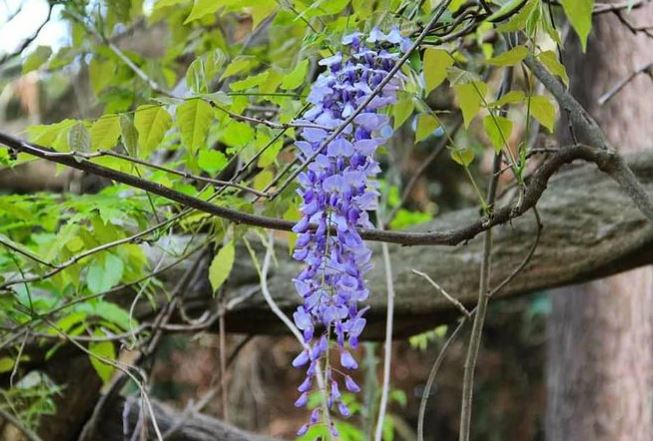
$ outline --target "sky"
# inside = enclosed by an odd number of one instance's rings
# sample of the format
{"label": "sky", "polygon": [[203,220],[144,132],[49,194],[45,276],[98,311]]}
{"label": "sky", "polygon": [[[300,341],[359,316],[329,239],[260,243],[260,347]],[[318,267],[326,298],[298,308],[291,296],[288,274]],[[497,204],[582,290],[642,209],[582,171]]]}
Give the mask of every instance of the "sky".
{"label": "sky", "polygon": [[[45,19],[48,11],[48,0],[0,0],[0,57],[5,53],[13,52],[25,39],[30,37]],[[62,6],[55,6],[50,22],[44,26],[36,40],[28,47],[32,49],[40,45],[49,45],[55,50],[67,42],[68,30],[66,24],[58,18]],[[19,8],[20,12],[11,21],[7,21]]]}

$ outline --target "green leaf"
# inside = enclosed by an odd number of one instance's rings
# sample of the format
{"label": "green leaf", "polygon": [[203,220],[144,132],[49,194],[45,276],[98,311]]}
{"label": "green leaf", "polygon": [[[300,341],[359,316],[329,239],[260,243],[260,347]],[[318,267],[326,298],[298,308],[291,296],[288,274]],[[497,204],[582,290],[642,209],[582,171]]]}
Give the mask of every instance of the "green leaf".
{"label": "green leaf", "polygon": [[197,57],[190,65],[186,73],[185,79],[187,87],[193,92],[197,94],[206,92],[207,88],[205,74],[204,62],[202,57]]}
{"label": "green leaf", "polygon": [[515,104],[524,101],[525,97],[524,92],[520,91],[510,91],[499,99],[488,106],[493,107],[501,107],[505,105],[511,104]]}
{"label": "green leaf", "polygon": [[205,145],[210,125],[213,118],[213,108],[205,101],[201,99],[191,99],[177,107],[176,114],[177,125],[179,126],[182,142],[192,154]]}
{"label": "green leaf", "polygon": [[28,55],[23,63],[22,68],[22,75],[32,71],[37,69],[46,62],[52,53],[52,49],[47,46],[39,46]]}
{"label": "green leaf", "polygon": [[233,82],[229,86],[232,91],[238,91],[250,89],[265,83],[269,75],[269,71],[267,70],[256,75],[250,75],[242,80]]}
{"label": "green leaf", "polygon": [[515,65],[519,63],[526,58],[529,52],[525,46],[518,46],[488,60],[487,61],[488,64],[499,66],[510,66]]}
{"label": "green leaf", "polygon": [[580,39],[583,52],[585,52],[587,43],[587,39],[591,29],[594,4],[594,0],[561,0],[563,8],[572,26]]}
{"label": "green leaf", "polygon": [[220,78],[223,79],[237,74],[245,70],[250,68],[255,62],[254,58],[250,56],[239,56],[234,58],[230,64],[229,64]]}
{"label": "green leaf", "polygon": [[439,121],[435,117],[430,114],[422,114],[418,116],[415,138],[415,143],[419,142],[431,135],[440,125]]}
{"label": "green leaf", "polygon": [[109,381],[114,371],[114,367],[106,363],[97,357],[99,357],[113,361],[116,360],[116,352],[113,343],[108,341],[104,341],[102,342],[97,342],[89,344],[90,357],[90,361],[93,367],[102,381],[105,383]]}
{"label": "green leaf", "polygon": [[215,175],[216,173],[220,171],[227,165],[228,161],[226,157],[222,152],[214,150],[204,149],[200,149],[198,157],[198,164],[201,169],[211,175]]}
{"label": "green leaf", "polygon": [[89,78],[94,93],[97,95],[111,83],[115,77],[114,68],[115,70],[115,64],[110,60],[101,60],[95,55],[89,64]]}
{"label": "green leaf", "polygon": [[0,374],[12,371],[14,367],[15,363],[15,359],[14,359],[10,357],[3,357],[1,358],[0,359]]}
{"label": "green leaf", "polygon": [[394,423],[393,419],[390,415],[386,415],[386,416],[383,422],[382,431],[382,441],[394,441],[394,436],[395,432],[394,427]]}
{"label": "green leaf", "polygon": [[306,78],[307,73],[309,64],[309,59],[305,59],[300,61],[291,72],[284,76],[280,87],[285,90],[292,90],[302,85]]}
{"label": "green leaf", "polygon": [[82,152],[86,152],[90,151],[91,139],[91,135],[82,122],[78,122],[69,129],[68,134],[68,145],[71,150]]}
{"label": "green leaf", "polygon": [[512,121],[502,116],[496,115],[487,115],[483,121],[485,130],[493,145],[496,152],[500,152],[502,148],[506,147],[512,131],[513,125]]}
{"label": "green leaf", "polygon": [[156,0],[156,1],[153,6],[152,12],[153,14],[157,12],[161,9],[168,7],[176,6],[184,2],[186,0]]}
{"label": "green leaf", "polygon": [[[513,10],[521,6],[521,9],[506,22],[497,27],[497,31],[504,33],[507,32],[514,32],[524,30],[531,14],[536,10],[540,0],[527,0],[524,5],[524,0],[511,0],[506,6],[510,5],[514,6]],[[504,18],[510,15],[510,10],[508,13],[501,16]],[[500,22],[500,19],[495,20]]]}
{"label": "green leaf", "polygon": [[552,133],[554,129],[556,118],[556,108],[548,96],[534,96],[530,98],[530,112],[535,119]]}
{"label": "green leaf", "polygon": [[473,162],[475,155],[471,148],[467,147],[467,148],[452,150],[450,154],[452,159],[457,163],[465,167],[467,167]]}
{"label": "green leaf", "polygon": [[128,116],[124,115],[120,115],[120,120],[119,118],[121,135],[122,142],[125,147],[131,156],[137,156],[138,132],[135,127],[132,121]]}
{"label": "green leaf", "polygon": [[559,60],[555,52],[553,51],[545,51],[538,55],[539,61],[543,63],[551,73],[558,76],[563,82],[567,86],[569,86],[569,78],[565,67]]}
{"label": "green leaf", "polygon": [[427,94],[440,85],[447,77],[448,69],[454,64],[454,60],[448,53],[448,52],[442,49],[429,48],[425,50],[423,65],[423,72],[425,84],[425,91]]}
{"label": "green leaf", "polygon": [[264,20],[272,14],[276,10],[278,6],[278,2],[275,0],[255,0],[250,3],[250,11],[252,18],[252,30],[256,29],[260,24]]}
{"label": "green leaf", "polygon": [[88,269],[87,278],[87,285],[90,291],[95,294],[109,290],[118,284],[122,278],[124,269],[124,264],[120,258],[113,254],[108,253],[95,259]]}
{"label": "green leaf", "polygon": [[235,255],[235,249],[233,241],[228,241],[219,251],[214,258],[209,268],[209,280],[214,293],[222,286],[230,274],[233,267]]}
{"label": "green leaf", "polygon": [[136,108],[134,123],[135,127],[139,134],[138,138],[139,156],[146,157],[160,144],[165,134],[172,124],[172,119],[168,112],[161,106],[153,105],[143,105]]}
{"label": "green leaf", "polygon": [[412,96],[404,96],[398,100],[396,104],[395,103],[392,110],[393,112],[393,124],[395,130],[401,126],[414,112],[415,106]]}
{"label": "green leaf", "polygon": [[33,260],[37,261],[42,260],[38,254],[34,253],[27,247],[20,243],[16,242],[12,240],[7,236],[1,233],[0,234],[0,244],[4,245],[8,245],[13,248],[19,251],[22,255],[30,256]]}
{"label": "green leaf", "polygon": [[249,143],[254,138],[255,130],[248,124],[232,120],[225,128],[222,133],[222,141],[226,144],[233,147],[243,147]]}
{"label": "green leaf", "polygon": [[274,174],[269,170],[264,170],[258,173],[254,179],[253,185],[254,189],[258,190],[262,190],[274,179]]}
{"label": "green leaf", "polygon": [[464,124],[467,129],[480,109],[486,94],[487,94],[487,86],[482,80],[468,83],[458,84],[454,86],[454,91],[463,114]]}
{"label": "green leaf", "polygon": [[200,19],[210,14],[214,14],[221,6],[221,2],[214,0],[194,0],[194,4],[190,13],[184,22],[184,24],[187,24],[194,20]]}
{"label": "green leaf", "polygon": [[115,146],[121,133],[120,118],[116,115],[110,114],[103,116],[92,125],[90,130],[91,146],[93,150],[102,149],[109,149]]}
{"label": "green leaf", "polygon": [[495,12],[486,19],[487,21],[492,22],[496,22],[504,20],[506,18],[515,14],[515,11],[519,11],[519,8],[523,7],[526,0],[511,0],[506,2]]}

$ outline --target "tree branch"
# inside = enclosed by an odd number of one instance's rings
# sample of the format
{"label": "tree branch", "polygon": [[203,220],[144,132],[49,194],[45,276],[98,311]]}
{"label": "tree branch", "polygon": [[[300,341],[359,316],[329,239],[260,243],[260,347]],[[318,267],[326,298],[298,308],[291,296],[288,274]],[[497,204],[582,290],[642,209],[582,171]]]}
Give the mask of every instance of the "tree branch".
{"label": "tree branch", "polygon": [[[578,159],[596,163],[600,169],[609,173],[629,191],[629,195],[653,220],[653,205],[623,161],[613,150],[601,150],[582,145],[563,148],[551,155],[533,175],[525,191],[522,203],[515,207],[507,206],[497,209],[491,219],[484,219],[477,216],[469,216],[462,225],[446,230],[420,232],[390,231],[375,229],[363,229],[360,234],[365,240],[385,242],[411,246],[418,245],[456,245],[473,238],[490,227],[503,224],[519,217],[535,205],[542,195],[551,176],[562,166]],[[134,187],[178,203],[187,207],[242,224],[290,232],[295,223],[289,221],[251,214],[216,205],[206,201],[174,190],[159,184],[97,164],[85,158],[77,157],[23,141],[10,135],[0,132],[0,143],[14,150],[57,163]]]}

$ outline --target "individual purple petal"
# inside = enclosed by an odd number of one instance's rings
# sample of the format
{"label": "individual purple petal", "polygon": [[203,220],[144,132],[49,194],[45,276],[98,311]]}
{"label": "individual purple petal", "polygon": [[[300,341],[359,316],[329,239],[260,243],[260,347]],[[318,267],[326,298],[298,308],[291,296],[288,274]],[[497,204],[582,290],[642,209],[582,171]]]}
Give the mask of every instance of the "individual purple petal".
{"label": "individual purple petal", "polygon": [[292,366],[295,367],[299,367],[303,366],[307,364],[309,360],[308,352],[304,349],[292,362]]}
{"label": "individual purple petal", "polygon": [[340,361],[341,365],[345,368],[350,369],[357,369],[358,365],[353,357],[347,350],[341,352]]}
{"label": "individual purple petal", "polygon": [[322,66],[326,66],[328,67],[341,62],[342,60],[342,55],[341,53],[337,53],[333,55],[333,56],[325,58],[319,61],[318,64]]}
{"label": "individual purple petal", "polygon": [[386,35],[376,27],[374,27],[370,32],[367,39],[365,40],[369,43],[374,43],[386,41]]}
{"label": "individual purple petal", "polygon": [[[300,385],[297,389],[301,393],[309,391],[311,389],[312,383],[311,377],[306,377],[305,379]],[[348,390],[350,390],[348,386]]]}
{"label": "individual purple petal", "polygon": [[345,182],[342,176],[338,175],[333,175],[325,179],[322,184],[322,187],[324,191],[329,193],[338,192],[344,191]]}
{"label": "individual purple petal", "polygon": [[379,115],[375,113],[367,112],[358,115],[354,118],[354,122],[370,132],[376,130],[380,128],[388,122],[388,117],[384,115]]}
{"label": "individual purple petal", "polygon": [[336,381],[332,381],[331,383],[330,396],[330,400],[335,403],[339,401],[341,397],[341,393],[340,393],[338,384]]}
{"label": "individual purple petal", "polygon": [[348,375],[346,375],[345,378],[345,386],[348,391],[355,393],[357,393],[361,390],[358,384]]}
{"label": "individual purple petal", "polygon": [[328,155],[334,157],[339,156],[348,157],[352,155],[354,151],[353,144],[345,139],[343,138],[338,138],[330,143],[327,149]]}
{"label": "individual purple petal", "polygon": [[306,311],[303,306],[299,306],[293,315],[295,323],[300,330],[302,330],[312,326],[312,321],[310,315]]}
{"label": "individual purple petal", "polygon": [[403,38],[400,32],[398,27],[394,26],[391,30],[386,36],[386,41],[393,44],[401,44],[403,40]]}
{"label": "individual purple petal", "polygon": [[348,408],[345,404],[341,402],[341,403],[338,404],[338,407],[339,411],[343,417],[349,417],[351,414],[350,410]]}
{"label": "individual purple petal", "polygon": [[315,424],[319,421],[320,413],[321,415],[321,410],[320,408],[316,408],[311,412],[310,423],[311,424]]}
{"label": "individual purple petal", "polygon": [[308,432],[309,426],[308,424],[303,424],[297,432],[297,436],[302,436],[306,434]]}
{"label": "individual purple petal", "polygon": [[310,157],[314,152],[313,146],[311,143],[304,141],[299,141],[295,143],[295,144],[301,152],[305,157]]}
{"label": "individual purple petal", "polygon": [[316,128],[309,127],[303,129],[302,133],[302,137],[307,141],[311,143],[321,142],[323,140],[327,137],[327,133],[325,130]]}
{"label": "individual purple petal", "polygon": [[305,392],[300,395],[300,397],[294,402],[295,407],[303,407],[307,404],[308,400],[308,394]]}
{"label": "individual purple petal", "polygon": [[360,32],[354,32],[343,36],[342,40],[342,44],[345,45],[350,45],[360,40],[360,38],[363,34]]}

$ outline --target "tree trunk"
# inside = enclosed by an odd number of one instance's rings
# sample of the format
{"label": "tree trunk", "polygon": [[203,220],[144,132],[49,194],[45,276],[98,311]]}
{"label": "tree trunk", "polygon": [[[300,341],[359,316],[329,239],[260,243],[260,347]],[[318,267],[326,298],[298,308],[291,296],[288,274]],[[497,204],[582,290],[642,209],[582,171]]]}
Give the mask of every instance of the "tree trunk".
{"label": "tree trunk", "polygon": [[[650,441],[653,430],[653,272],[650,266],[605,279],[561,289],[552,295],[553,309],[549,325],[547,441]],[[572,80],[571,91],[598,121],[613,145],[628,146],[626,150],[635,151],[648,147],[653,136],[653,88],[650,78],[640,75],[604,106],[599,106],[597,99],[619,81],[626,78],[638,68],[653,61],[653,40],[642,33],[634,36],[615,15],[609,14],[596,19],[587,54],[581,55],[577,52],[578,44],[570,45],[568,70]],[[649,5],[626,16],[632,22],[650,25],[653,21],[653,5]],[[560,132],[563,142],[569,142],[568,130],[561,124]],[[587,188],[589,198],[593,189]]]}

